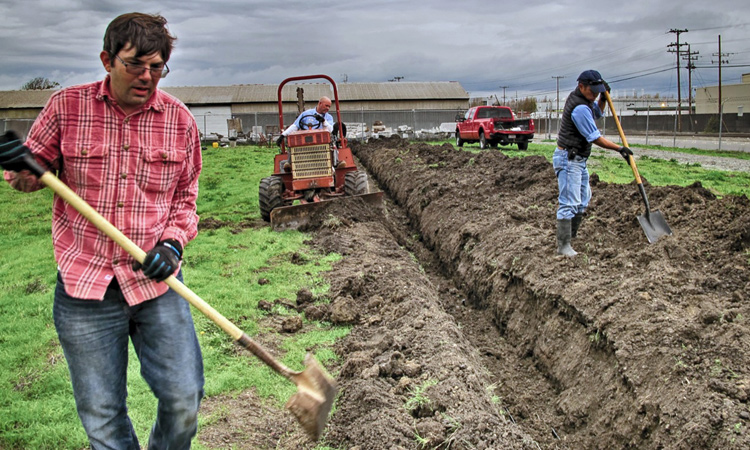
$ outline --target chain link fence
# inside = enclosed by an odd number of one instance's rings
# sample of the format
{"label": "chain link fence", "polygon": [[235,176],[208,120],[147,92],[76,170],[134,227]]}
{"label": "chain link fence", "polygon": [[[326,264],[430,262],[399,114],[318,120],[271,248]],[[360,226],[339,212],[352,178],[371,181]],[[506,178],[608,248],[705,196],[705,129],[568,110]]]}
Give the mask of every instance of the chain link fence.
{"label": "chain link fence", "polygon": [[[399,134],[406,137],[413,137],[420,134],[440,139],[452,137],[457,116],[463,116],[463,110],[363,110],[355,110],[341,111],[341,117],[347,126],[347,136],[351,138],[365,137],[374,133],[391,134]],[[719,132],[719,116],[715,114],[683,114],[677,123],[678,115],[656,115],[638,114],[619,117],[622,126],[626,133],[673,133],[714,134]],[[254,134],[263,134],[266,139],[279,134],[279,122],[278,113],[246,113],[234,115],[233,118],[241,120],[243,134],[248,137]],[[723,133],[750,133],[750,115],[735,114],[723,114],[721,119]],[[558,133],[558,117],[550,116],[535,118],[536,140]],[[27,136],[34,119],[0,119],[0,129],[4,133],[9,130],[13,130],[23,137]],[[610,114],[596,123],[607,132],[617,134],[615,122]],[[284,113],[284,126],[289,126],[296,118],[296,112]],[[336,120],[335,110],[332,114]]]}
{"label": "chain link fence", "polygon": [[[463,112],[459,110],[375,110],[341,111],[341,119],[347,126],[347,136],[352,137],[361,137],[356,134],[381,132],[400,133],[411,133],[422,130],[426,131],[439,132],[440,125],[446,123],[455,123],[456,115]],[[247,136],[259,129],[265,134],[277,134],[279,130],[279,119],[278,114],[270,113],[251,113],[249,114],[240,114],[233,116],[241,119],[243,132]],[[296,118],[297,113],[284,113],[284,126],[286,127],[292,124]],[[330,111],[332,116],[337,119],[335,111]],[[456,128],[451,126],[451,132]]]}

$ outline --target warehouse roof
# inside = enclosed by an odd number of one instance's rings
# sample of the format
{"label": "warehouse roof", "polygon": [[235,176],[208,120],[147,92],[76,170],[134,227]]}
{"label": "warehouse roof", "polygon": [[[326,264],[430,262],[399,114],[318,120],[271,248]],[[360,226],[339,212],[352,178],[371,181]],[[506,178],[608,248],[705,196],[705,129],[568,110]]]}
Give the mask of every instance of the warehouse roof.
{"label": "warehouse roof", "polygon": [[49,89],[47,90],[26,90],[4,91],[0,91],[0,108],[40,108],[44,106],[49,98],[56,90]]}
{"label": "warehouse roof", "polygon": [[[458,82],[388,82],[386,83],[343,83],[337,85],[340,101],[384,100],[460,99],[468,101],[469,95]],[[163,89],[187,104],[246,103],[264,103],[277,101],[278,85],[258,84],[254,85],[208,86],[166,87]],[[290,83],[284,86],[282,93],[282,100],[286,102],[293,102],[297,101],[296,88],[303,87],[306,99],[315,99],[325,96],[333,97],[332,85],[328,83]]]}
{"label": "warehouse roof", "polygon": [[[385,100],[425,100],[429,99],[446,100],[469,100],[469,95],[458,82],[396,82],[374,83],[343,83],[337,85],[340,101]],[[187,105],[214,104],[261,103],[277,102],[278,85],[262,84],[248,84],[246,85],[163,87],[163,90],[173,95]],[[20,90],[18,91],[0,91],[0,108],[42,108],[55,90]],[[296,87],[303,87],[306,99],[316,99],[324,95],[333,98],[332,86],[328,83],[289,83],[283,89],[283,102],[297,102]]]}

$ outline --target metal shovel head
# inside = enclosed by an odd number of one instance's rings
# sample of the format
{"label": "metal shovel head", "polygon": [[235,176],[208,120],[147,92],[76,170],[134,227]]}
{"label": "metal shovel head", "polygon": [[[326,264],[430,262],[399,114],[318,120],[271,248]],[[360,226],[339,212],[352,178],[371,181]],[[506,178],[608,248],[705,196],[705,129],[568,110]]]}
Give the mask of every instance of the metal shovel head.
{"label": "metal shovel head", "polygon": [[660,211],[651,211],[637,217],[640,224],[645,233],[649,243],[655,243],[660,237],[665,236],[672,235],[672,231]]}
{"label": "metal shovel head", "polygon": [[307,354],[305,358],[306,369],[292,377],[299,390],[287,401],[286,406],[295,416],[300,424],[313,441],[317,441],[325,427],[337,390],[335,382],[320,365],[311,354]]}

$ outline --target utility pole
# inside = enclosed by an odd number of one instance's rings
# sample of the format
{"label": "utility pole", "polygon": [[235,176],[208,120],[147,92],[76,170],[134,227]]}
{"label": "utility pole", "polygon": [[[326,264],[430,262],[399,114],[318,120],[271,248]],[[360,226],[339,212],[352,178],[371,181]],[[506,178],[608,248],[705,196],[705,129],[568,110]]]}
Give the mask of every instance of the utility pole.
{"label": "utility pole", "polygon": [[677,86],[678,100],[677,105],[678,127],[678,131],[681,131],[681,95],[680,72],[680,49],[681,45],[688,45],[686,44],[680,44],[679,39],[681,33],[688,32],[688,29],[679,30],[681,29],[672,29],[668,32],[676,34],[676,43],[669,44],[668,47],[676,47],[677,63]]}
{"label": "utility pole", "polygon": [[693,132],[693,120],[692,116],[693,110],[692,87],[692,72],[695,68],[693,61],[697,60],[699,52],[692,52],[689,43],[688,48],[687,55],[682,59],[687,61],[689,92],[689,114],[691,126],[690,128]]}
{"label": "utility pole", "polygon": [[558,131],[559,132],[560,123],[559,114],[560,109],[559,106],[559,80],[566,77],[562,76],[552,76],[552,78],[556,79],[556,89],[557,93],[556,108],[556,117],[557,121]]}
{"label": "utility pole", "polygon": [[[722,67],[722,63],[729,63],[729,60],[723,60],[723,58],[731,55],[727,53],[722,53],[721,48],[721,37],[722,36],[718,35],[718,53],[711,54],[714,56],[718,56],[718,98],[719,112],[720,118],[722,113],[722,73],[721,71]],[[722,123],[719,124],[721,130]],[[714,63],[713,59],[711,63]]]}
{"label": "utility pole", "polygon": [[498,86],[503,89],[503,105],[506,105],[506,88],[510,87],[508,86]]}

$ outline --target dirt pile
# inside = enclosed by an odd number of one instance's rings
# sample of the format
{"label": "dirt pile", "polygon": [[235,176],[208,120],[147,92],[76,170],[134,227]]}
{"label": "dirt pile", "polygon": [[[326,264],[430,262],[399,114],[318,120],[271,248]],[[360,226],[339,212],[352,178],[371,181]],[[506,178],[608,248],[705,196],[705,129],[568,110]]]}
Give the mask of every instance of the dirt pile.
{"label": "dirt pile", "polygon": [[[301,307],[307,317],[352,326],[352,332],[338,344],[341,366],[331,368],[341,389],[323,439],[332,448],[360,449],[641,448],[646,449],[749,448],[750,345],[748,293],[750,289],[750,203],[746,197],[716,198],[698,184],[685,188],[645,186],[653,208],[661,210],[675,234],[649,245],[635,217],[645,210],[635,185],[610,185],[592,177],[594,199],[573,246],[580,254],[572,259],[555,257],[556,180],[551,166],[543,157],[509,158],[496,150],[473,154],[444,145],[413,144],[395,137],[352,146],[358,159],[388,196],[382,211],[357,201],[332,202],[311,219],[312,244],[325,252],[336,252],[345,256],[327,276],[331,285],[329,298]],[[248,397],[239,402],[208,398],[207,407],[238,408],[226,421],[201,428],[202,442],[215,446],[232,443],[235,448],[312,448],[287,412],[264,407],[262,415],[242,413],[258,405]]]}
{"label": "dirt pile", "polygon": [[653,208],[661,210],[676,234],[649,245],[635,217],[644,210],[635,185],[610,185],[592,177],[594,199],[573,246],[581,254],[572,259],[555,257],[554,217],[557,191],[553,168],[543,157],[511,159],[494,150],[475,154],[456,150],[451,146],[410,145],[396,137],[353,146],[357,156],[405,213],[425,245],[437,255],[443,275],[455,281],[473,305],[489,314],[503,337],[538,368],[555,392],[548,420],[557,425],[558,443],[576,448],[746,448],[750,443],[747,432],[750,378],[747,292],[750,288],[748,262],[750,203],[745,197],[716,198],[697,183],[687,188],[646,186]]}

